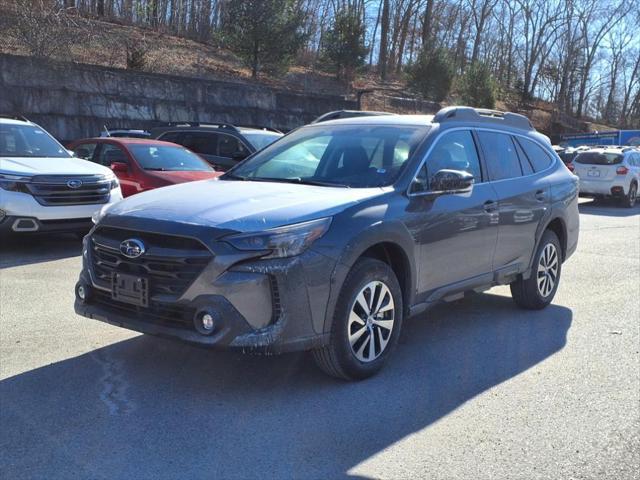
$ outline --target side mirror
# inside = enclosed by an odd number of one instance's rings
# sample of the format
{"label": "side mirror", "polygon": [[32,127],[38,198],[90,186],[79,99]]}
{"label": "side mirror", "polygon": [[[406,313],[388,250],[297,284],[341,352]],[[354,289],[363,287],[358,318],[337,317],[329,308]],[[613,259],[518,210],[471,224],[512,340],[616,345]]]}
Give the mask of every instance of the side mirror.
{"label": "side mirror", "polygon": [[113,172],[120,173],[127,173],[128,171],[128,167],[126,163],[120,162],[112,162],[110,166]]}
{"label": "side mirror", "polygon": [[443,169],[435,173],[431,179],[430,186],[430,193],[463,193],[471,191],[474,183],[474,177],[469,172],[457,170]]}

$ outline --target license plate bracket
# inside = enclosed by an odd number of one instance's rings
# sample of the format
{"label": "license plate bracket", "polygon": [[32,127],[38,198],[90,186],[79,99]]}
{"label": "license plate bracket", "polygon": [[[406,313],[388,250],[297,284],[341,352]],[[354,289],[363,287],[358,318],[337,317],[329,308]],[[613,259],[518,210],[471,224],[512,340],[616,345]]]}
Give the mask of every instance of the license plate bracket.
{"label": "license plate bracket", "polygon": [[148,307],[149,290],[148,289],[148,280],[143,277],[119,273],[114,273],[112,277],[112,284],[111,295],[113,300],[142,307]]}

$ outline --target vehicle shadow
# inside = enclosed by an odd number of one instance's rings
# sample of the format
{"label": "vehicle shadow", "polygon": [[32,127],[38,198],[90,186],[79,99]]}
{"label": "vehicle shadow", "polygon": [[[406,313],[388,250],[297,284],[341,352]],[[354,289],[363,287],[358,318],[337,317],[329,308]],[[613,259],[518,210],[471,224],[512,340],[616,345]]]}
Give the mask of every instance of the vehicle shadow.
{"label": "vehicle shadow", "polygon": [[579,203],[579,213],[585,215],[593,215],[617,217],[627,217],[636,215],[640,215],[640,202],[637,202],[633,208],[622,207],[616,200],[608,199],[604,199],[602,200],[593,200]]}
{"label": "vehicle shadow", "polygon": [[76,236],[72,234],[52,234],[48,235],[28,235],[17,237],[0,238],[0,269],[32,264],[77,256],[81,255],[82,244],[81,240]]}
{"label": "vehicle shadow", "polygon": [[254,357],[226,351],[210,351],[142,335],[82,355],[0,381],[0,431],[0,462],[8,479],[27,473],[34,477],[149,478],[350,478],[349,470],[403,438],[430,425],[478,395],[538,364],[563,348],[573,319],[570,309],[554,305],[536,312],[518,310],[508,297],[482,293],[460,303],[439,307],[406,323],[403,337],[392,362],[377,377],[358,383],[341,382],[325,376],[317,370],[306,353],[275,357]]}

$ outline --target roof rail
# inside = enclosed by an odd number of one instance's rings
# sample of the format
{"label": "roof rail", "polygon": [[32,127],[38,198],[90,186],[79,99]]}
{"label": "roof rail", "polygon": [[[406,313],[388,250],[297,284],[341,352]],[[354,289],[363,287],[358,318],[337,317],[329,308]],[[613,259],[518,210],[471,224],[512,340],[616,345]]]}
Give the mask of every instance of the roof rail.
{"label": "roof rail", "polygon": [[26,122],[31,122],[26,117],[22,115],[12,114],[0,114],[0,118],[10,119],[14,120],[18,120]]}
{"label": "roof rail", "polygon": [[514,113],[487,109],[475,108],[463,106],[461,107],[452,106],[441,109],[434,117],[433,123],[442,123],[454,121],[481,122],[494,124],[498,123],[512,127],[528,130],[534,129],[531,123],[527,117],[523,115]]}
{"label": "roof rail", "polygon": [[211,127],[228,129],[238,131],[237,127],[231,124],[227,123],[205,122],[187,122],[179,121],[177,122],[168,122],[164,124],[160,125],[160,127],[164,126],[173,127]]}
{"label": "roof rail", "polygon": [[234,125],[238,128],[247,128],[251,129],[269,131],[282,134],[283,132],[280,130],[272,127],[255,125]]}
{"label": "roof rail", "polygon": [[332,111],[324,114],[318,117],[311,122],[312,124],[332,120],[348,118],[366,116],[375,116],[390,115],[394,115],[393,113],[389,112],[374,111],[352,110],[340,110],[336,111]]}

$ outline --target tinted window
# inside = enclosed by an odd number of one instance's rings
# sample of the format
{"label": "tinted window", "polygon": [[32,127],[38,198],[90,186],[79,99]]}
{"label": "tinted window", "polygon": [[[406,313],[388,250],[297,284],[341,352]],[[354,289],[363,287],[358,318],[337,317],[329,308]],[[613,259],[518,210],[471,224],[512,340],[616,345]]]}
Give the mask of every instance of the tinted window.
{"label": "tinted window", "polygon": [[428,127],[421,127],[329,125],[315,124],[298,130],[259,152],[236,168],[225,178],[242,177],[250,180],[303,182],[342,185],[352,187],[377,187],[391,184],[398,176],[420,140],[428,133]]}
{"label": "tinted window", "polygon": [[181,140],[181,144],[194,152],[209,155],[217,155],[217,149],[218,135],[214,133],[200,132],[186,132]]}
{"label": "tinted window", "polygon": [[69,153],[45,131],[39,127],[32,125],[10,124],[0,124],[0,155],[12,157],[45,157],[66,158],[70,157]]}
{"label": "tinted window", "polygon": [[228,135],[220,134],[218,137],[218,156],[227,158],[231,158],[235,155],[242,157],[248,156],[250,152],[246,149],[244,145],[235,137]]}
{"label": "tinted window", "polygon": [[84,159],[93,161],[93,156],[97,146],[97,143],[84,143],[79,145],[74,148],[74,153],[76,157]]}
{"label": "tinted window", "polygon": [[162,135],[160,135],[158,139],[163,141],[176,143],[180,143],[179,140],[181,133],[179,132],[169,132]]}
{"label": "tinted window", "polygon": [[575,163],[594,165],[611,165],[620,164],[623,159],[623,154],[611,153],[589,152],[583,152],[576,156],[574,160]]}
{"label": "tinted window", "polygon": [[539,172],[549,167],[552,162],[552,157],[543,148],[533,141],[520,137],[517,140],[524,150],[535,172]]}
{"label": "tinted window", "polygon": [[173,171],[212,171],[212,169],[201,159],[195,154],[183,147],[163,145],[155,145],[133,144],[129,148],[138,163],[144,170]]}
{"label": "tinted window", "polygon": [[102,144],[101,148],[99,152],[97,160],[93,160],[103,165],[109,167],[113,162],[128,163],[128,159],[125,152],[119,147],[111,144]]}
{"label": "tinted window", "polygon": [[430,153],[426,162],[429,177],[433,177],[439,170],[446,169],[464,171],[473,175],[475,182],[479,183],[482,179],[479,160],[474,140],[470,131],[464,130],[445,133],[437,142],[437,143]]}
{"label": "tinted window", "polygon": [[481,146],[486,159],[490,180],[500,180],[522,176],[522,172],[520,164],[511,135],[501,133],[484,131],[478,131]]}

